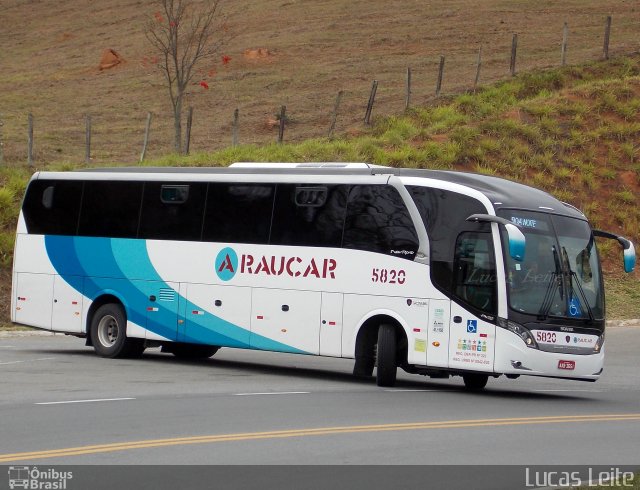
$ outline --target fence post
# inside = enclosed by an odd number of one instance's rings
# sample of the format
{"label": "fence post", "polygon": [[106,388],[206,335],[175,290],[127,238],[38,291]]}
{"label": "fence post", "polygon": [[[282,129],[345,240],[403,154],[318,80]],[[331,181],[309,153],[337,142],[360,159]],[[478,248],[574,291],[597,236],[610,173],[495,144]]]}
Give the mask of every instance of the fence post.
{"label": "fence post", "polygon": [[370,118],[375,99],[375,97],[377,90],[378,82],[377,80],[373,80],[371,91],[366,110],[364,121],[365,124],[368,125],[370,124]]}
{"label": "fence post", "polygon": [[567,22],[564,22],[563,31],[563,36],[561,48],[561,66],[565,66],[566,64],[567,42],[568,44],[568,26]]}
{"label": "fence post", "polygon": [[85,118],[85,163],[90,164],[91,144],[91,115],[86,113]]}
{"label": "fence post", "polygon": [[33,131],[34,121],[33,116],[30,112],[28,115],[28,149],[27,147],[28,153],[28,165],[32,167],[34,163],[33,154],[33,143],[34,145],[33,136]]}
{"label": "fence post", "polygon": [[405,111],[409,110],[410,105],[411,91],[411,67],[407,67],[406,78],[406,85],[405,106]]}
{"label": "fence post", "polygon": [[605,28],[604,40],[603,51],[603,58],[606,60],[610,59],[609,58],[609,46],[611,26],[612,18],[610,14],[606,19]]}
{"label": "fence post", "polygon": [[285,125],[286,111],[286,107],[284,104],[281,108],[279,122],[278,143],[282,143],[283,141]]}
{"label": "fence post", "polygon": [[476,73],[473,86],[473,93],[475,93],[477,88],[477,85],[479,81],[481,68],[482,60],[481,55],[482,57],[482,46],[480,46],[478,51],[477,62]]}
{"label": "fence post", "polygon": [[193,108],[191,105],[188,109],[187,118],[187,122],[185,142],[184,154],[188,156],[190,149],[190,142],[192,125],[193,113]]}
{"label": "fence post", "polygon": [[2,132],[3,126],[2,114],[0,114],[0,167],[3,163],[3,136]]}
{"label": "fence post", "polygon": [[143,146],[139,161],[141,164],[144,160],[146,153],[148,144],[150,128],[152,117],[152,113],[148,111],[147,118],[145,128],[145,132],[143,142]]}
{"label": "fence post", "polygon": [[234,111],[233,121],[232,126],[232,146],[237,146],[238,144],[238,135],[239,127],[238,129],[239,121],[239,110],[237,107]]}
{"label": "fence post", "polygon": [[516,72],[516,61],[517,49],[518,37],[517,33],[513,34],[511,50],[510,68],[510,72],[511,76],[515,76]]}
{"label": "fence post", "polygon": [[343,95],[343,91],[341,90],[340,90],[337,95],[335,102],[333,111],[332,113],[330,126],[328,132],[328,138],[332,137],[335,126],[337,119],[337,115],[339,106]]}
{"label": "fence post", "polygon": [[445,57],[444,55],[441,55],[440,58],[439,68],[436,87],[436,91],[435,94],[437,98],[440,94],[442,86],[443,74],[444,71]]}

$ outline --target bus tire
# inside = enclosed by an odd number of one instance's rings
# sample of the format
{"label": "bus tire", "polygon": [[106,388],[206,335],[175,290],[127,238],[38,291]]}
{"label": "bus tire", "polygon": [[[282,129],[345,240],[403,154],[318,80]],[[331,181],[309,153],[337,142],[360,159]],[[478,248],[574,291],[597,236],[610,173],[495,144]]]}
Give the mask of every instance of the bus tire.
{"label": "bus tire", "polygon": [[219,349],[219,346],[204,345],[200,344],[178,343],[172,343],[168,349],[176,358],[183,359],[203,359],[212,357]]}
{"label": "bus tire", "polygon": [[377,352],[377,361],[376,382],[378,386],[385,387],[391,387],[395,384],[397,372],[397,351],[396,330],[394,326],[389,324],[384,324],[379,327],[378,333]]}
{"label": "bus tire", "polygon": [[96,353],[102,357],[112,358],[125,357],[139,357],[144,350],[144,339],[131,338],[127,338],[126,333],[126,317],[123,307],[117,304],[109,303],[99,307],[94,314],[91,321],[90,332],[93,345]]}
{"label": "bus tire", "polygon": [[462,376],[464,381],[465,389],[469,391],[479,391],[483,390],[486,386],[488,381],[488,375],[476,373],[471,374],[465,374]]}

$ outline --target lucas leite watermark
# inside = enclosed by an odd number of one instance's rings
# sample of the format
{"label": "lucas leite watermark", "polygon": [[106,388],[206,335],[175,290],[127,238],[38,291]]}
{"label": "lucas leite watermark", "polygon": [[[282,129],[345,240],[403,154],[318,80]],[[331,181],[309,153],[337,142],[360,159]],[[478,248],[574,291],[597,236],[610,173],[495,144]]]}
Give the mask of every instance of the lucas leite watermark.
{"label": "lucas leite watermark", "polygon": [[8,470],[9,486],[10,489],[48,490],[66,490],[68,481],[72,479],[73,475],[71,471],[59,471],[53,468],[39,469],[35,465],[34,467],[24,466],[10,466]]}
{"label": "lucas leite watermark", "polygon": [[597,470],[589,467],[586,475],[581,476],[581,472],[575,471],[543,471],[533,470],[527,467],[525,471],[526,487],[533,488],[547,487],[562,488],[585,487],[606,487],[619,488],[632,487],[634,484],[634,479],[636,475],[632,472],[623,471],[618,468],[612,467],[604,471]]}

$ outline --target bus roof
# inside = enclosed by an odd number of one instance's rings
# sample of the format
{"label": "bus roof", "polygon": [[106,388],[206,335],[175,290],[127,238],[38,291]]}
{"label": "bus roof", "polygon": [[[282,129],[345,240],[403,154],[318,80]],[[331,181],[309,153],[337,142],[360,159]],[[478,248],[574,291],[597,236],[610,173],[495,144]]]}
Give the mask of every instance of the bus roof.
{"label": "bus roof", "polygon": [[148,175],[153,174],[172,174],[223,175],[357,175],[361,176],[372,175],[391,175],[399,177],[407,177],[424,178],[461,185],[482,192],[491,202],[496,210],[503,208],[517,208],[550,212],[585,219],[584,215],[576,207],[560,201],[551,195],[539,189],[502,178],[473,173],[454,171],[386,167],[364,163],[321,162],[299,163],[275,163],[239,162],[227,167],[121,167],[86,169],[74,171],[89,174],[118,173]]}

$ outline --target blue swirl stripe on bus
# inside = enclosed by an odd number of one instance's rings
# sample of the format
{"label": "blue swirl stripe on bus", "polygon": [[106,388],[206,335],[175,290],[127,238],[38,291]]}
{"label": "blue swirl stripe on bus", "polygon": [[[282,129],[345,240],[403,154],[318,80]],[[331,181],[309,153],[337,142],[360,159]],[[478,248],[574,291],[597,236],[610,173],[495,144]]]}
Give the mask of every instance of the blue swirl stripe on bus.
{"label": "blue swirl stripe on bus", "polygon": [[[177,340],[176,313],[158,302],[154,304],[159,310],[152,315],[147,315],[148,294],[139,287],[149,281],[156,281],[158,287],[174,290],[177,298],[178,293],[160,277],[150,260],[144,240],[59,236],[46,236],[45,239],[46,249],[51,262],[59,275],[74,289],[93,301],[101,294],[110,293],[120,298],[127,307],[128,320],[170,340]],[[297,353],[306,352],[257,334],[214,315],[180,296],[187,306],[187,314],[193,310],[204,311],[202,315],[189,319],[187,332],[181,341],[196,343]]]}

